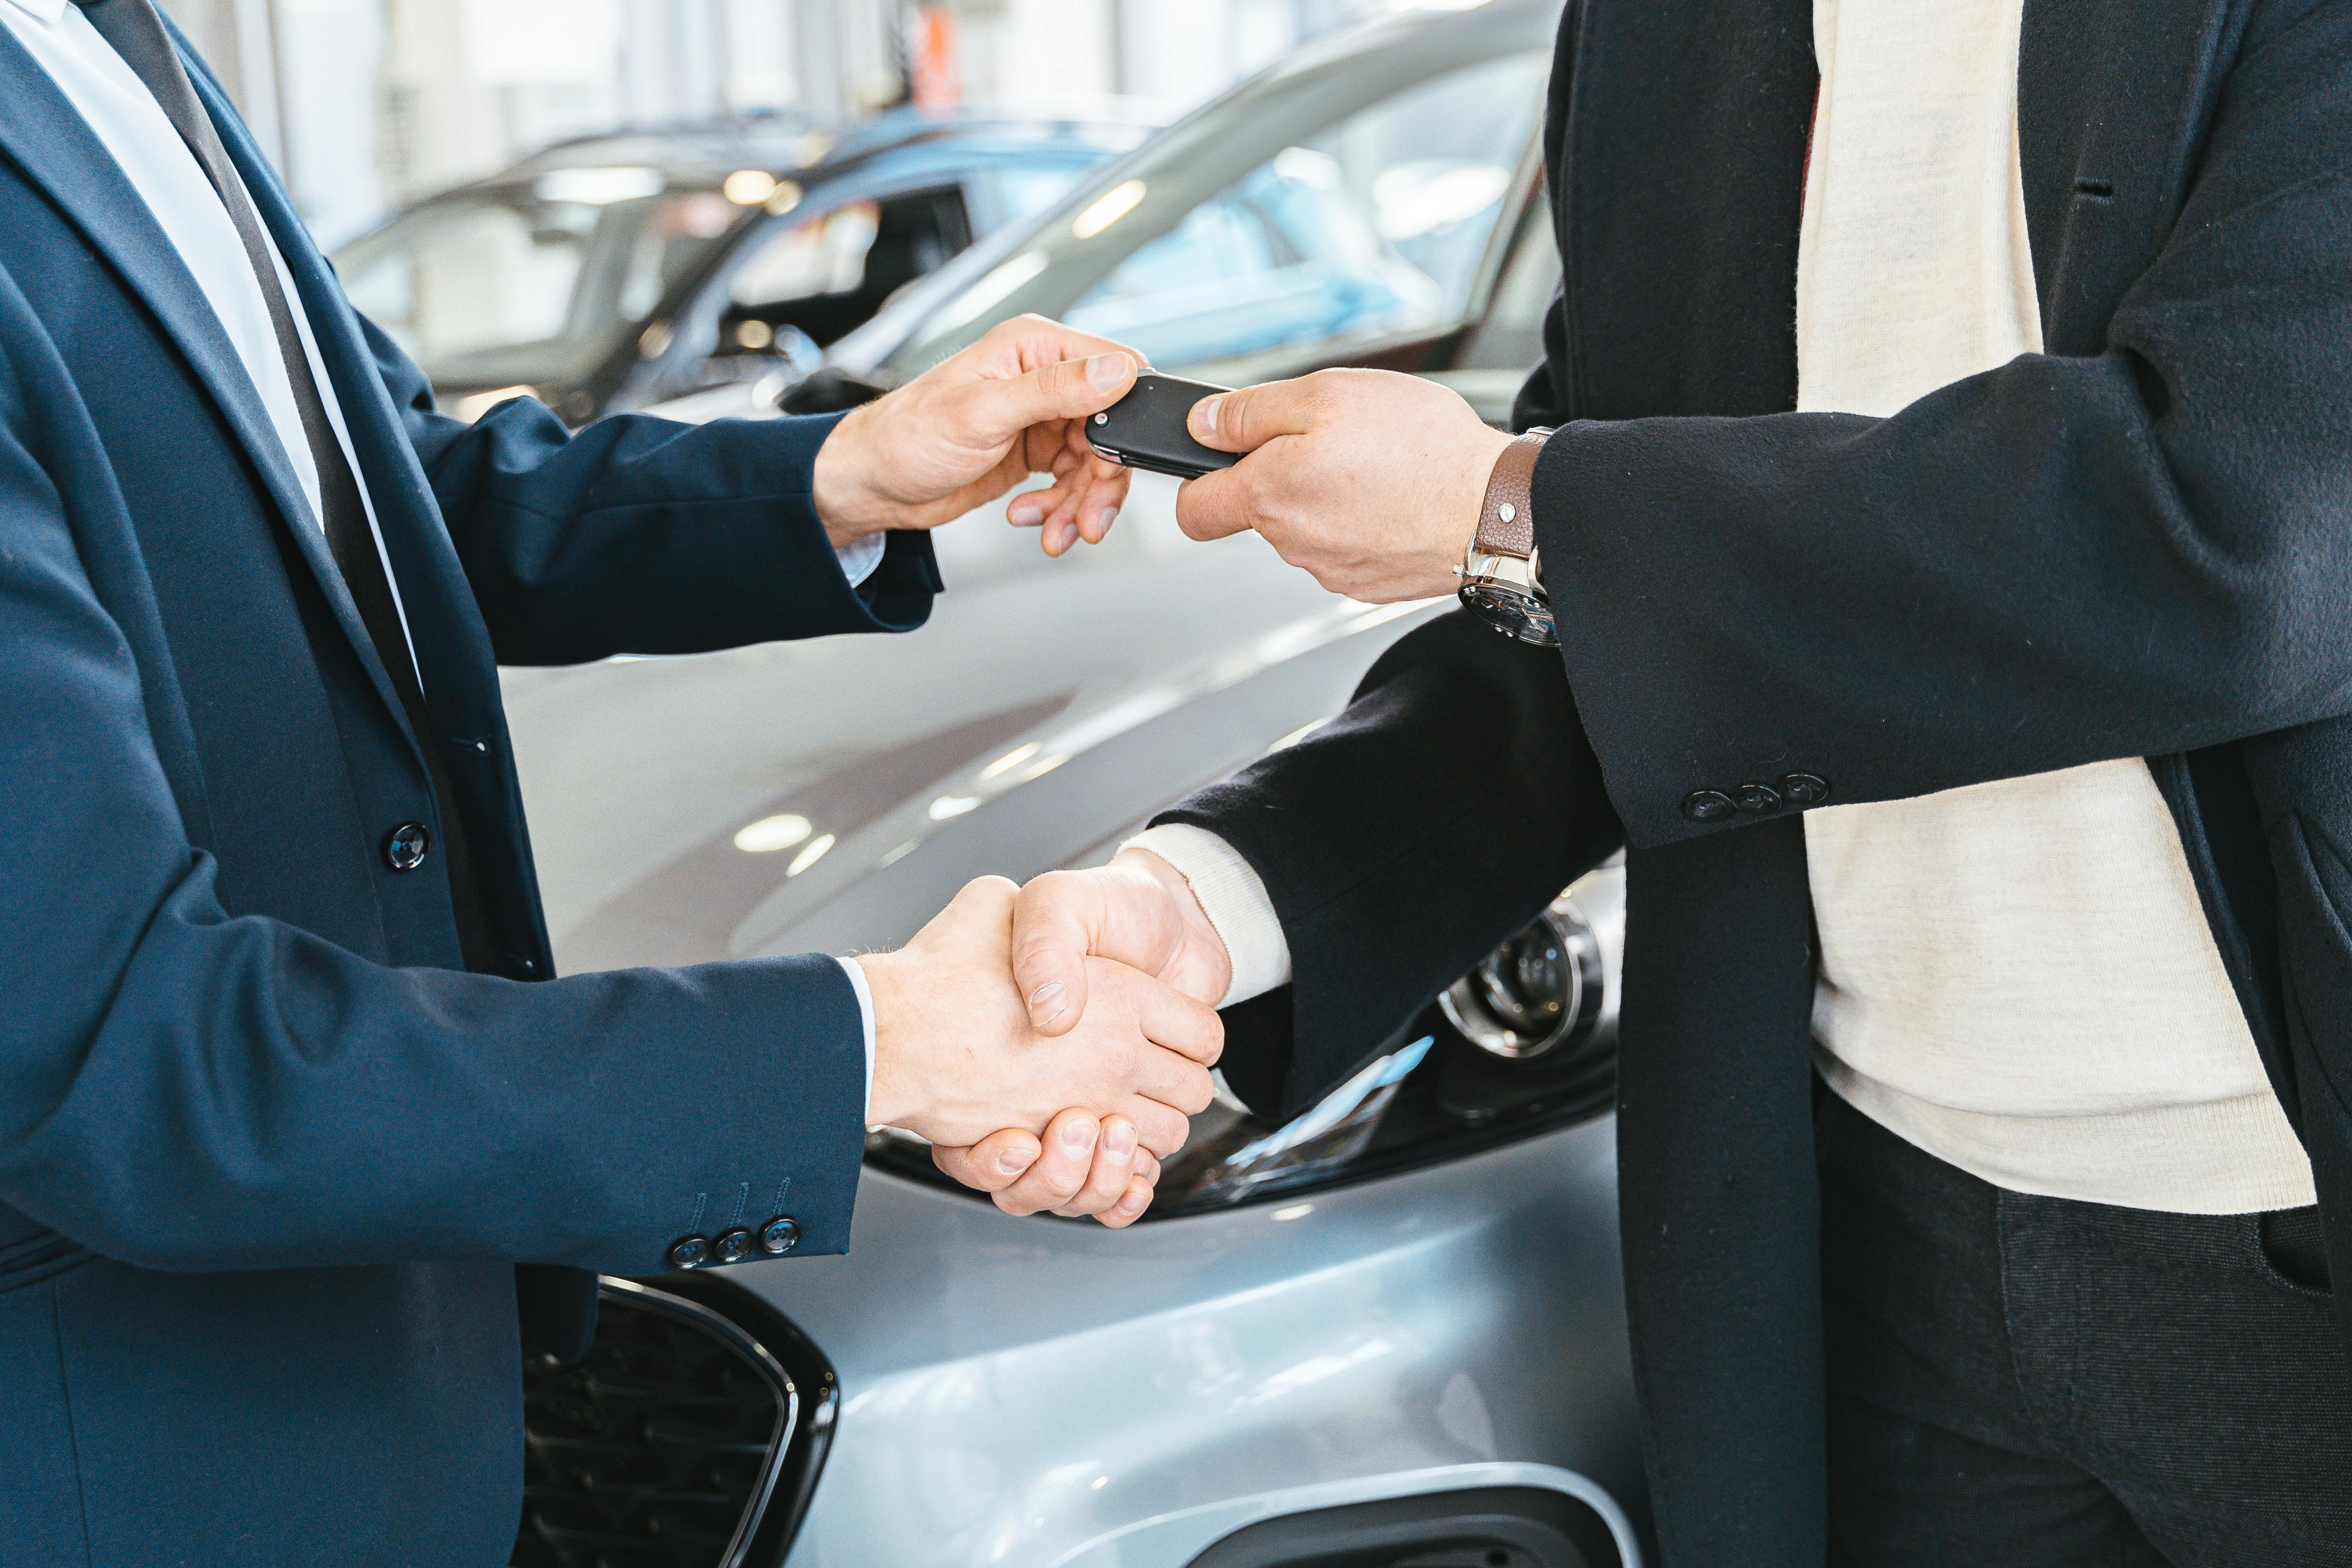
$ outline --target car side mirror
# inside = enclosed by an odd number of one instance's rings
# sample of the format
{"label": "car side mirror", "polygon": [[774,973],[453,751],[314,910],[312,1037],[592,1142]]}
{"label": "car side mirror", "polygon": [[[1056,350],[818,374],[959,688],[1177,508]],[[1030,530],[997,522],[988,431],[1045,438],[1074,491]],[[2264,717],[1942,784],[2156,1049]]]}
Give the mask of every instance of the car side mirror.
{"label": "car side mirror", "polygon": [[785,390],[778,398],[778,407],[785,415],[814,415],[844,412],[876,400],[891,389],[886,384],[858,376],[837,367],[825,366]]}

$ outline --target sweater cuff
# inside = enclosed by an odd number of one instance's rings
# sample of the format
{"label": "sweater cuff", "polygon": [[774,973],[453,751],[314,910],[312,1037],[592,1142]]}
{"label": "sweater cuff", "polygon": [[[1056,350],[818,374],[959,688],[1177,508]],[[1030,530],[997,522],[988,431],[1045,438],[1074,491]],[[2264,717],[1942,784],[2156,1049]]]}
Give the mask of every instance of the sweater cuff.
{"label": "sweater cuff", "polygon": [[1291,959],[1286,939],[1262,879],[1248,861],[1216,834],[1187,824],[1166,824],[1150,828],[1121,845],[1121,849],[1140,848],[1160,857],[1184,878],[1225,947],[1232,965],[1232,982],[1219,1009],[1276,989],[1291,981]]}

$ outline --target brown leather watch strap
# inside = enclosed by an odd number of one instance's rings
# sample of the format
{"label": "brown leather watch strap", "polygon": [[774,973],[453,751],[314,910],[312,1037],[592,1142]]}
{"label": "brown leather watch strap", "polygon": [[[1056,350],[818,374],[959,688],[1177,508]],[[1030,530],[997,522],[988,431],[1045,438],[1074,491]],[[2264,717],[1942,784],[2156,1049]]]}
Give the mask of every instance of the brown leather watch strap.
{"label": "brown leather watch strap", "polygon": [[1534,550],[1531,486],[1533,471],[1549,430],[1531,430],[1514,440],[1498,455],[1485,497],[1475,537],[1475,548],[1482,552],[1528,559]]}

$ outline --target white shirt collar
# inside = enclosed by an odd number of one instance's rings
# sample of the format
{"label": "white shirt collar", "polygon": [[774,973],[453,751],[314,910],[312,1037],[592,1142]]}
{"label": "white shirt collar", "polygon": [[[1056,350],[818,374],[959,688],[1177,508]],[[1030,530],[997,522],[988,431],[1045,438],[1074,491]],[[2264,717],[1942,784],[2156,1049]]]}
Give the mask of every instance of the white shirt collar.
{"label": "white shirt collar", "polygon": [[8,0],[16,6],[46,24],[54,26],[62,18],[71,0]]}

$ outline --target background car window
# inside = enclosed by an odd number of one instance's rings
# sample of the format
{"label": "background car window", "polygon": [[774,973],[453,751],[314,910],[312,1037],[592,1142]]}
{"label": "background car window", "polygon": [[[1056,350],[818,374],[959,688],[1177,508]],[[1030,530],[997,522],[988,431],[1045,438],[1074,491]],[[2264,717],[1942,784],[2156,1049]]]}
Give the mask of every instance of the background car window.
{"label": "background car window", "polygon": [[1548,199],[1539,194],[1522,218],[1511,252],[1496,286],[1486,316],[1454,363],[1462,370],[1507,370],[1524,374],[1544,356],[1543,322],[1561,278],[1561,266]]}
{"label": "background car window", "polygon": [[750,246],[728,283],[732,306],[721,325],[719,352],[757,351],[773,343],[785,328],[794,329],[819,346],[828,344],[874,313],[892,291],[935,268],[969,246],[972,235],[961,190],[947,186],[852,202],[805,216],[795,213]]}
{"label": "background car window", "polygon": [[1443,327],[1457,318],[1511,195],[1540,109],[1548,61],[1540,53],[1511,53],[1402,80],[1307,81],[1240,126],[1228,117],[1217,142],[1173,133],[1092,203],[942,305],[901,353],[909,370],[959,346],[1009,315],[1033,310],[1131,343],[1161,367],[1215,372],[1256,353],[1405,335]]}
{"label": "background car window", "polygon": [[[572,170],[549,174],[528,185],[462,195],[422,206],[347,249],[338,259],[348,296],[438,380],[531,382],[579,372],[611,352],[736,220],[740,211],[715,191],[666,191],[655,171]],[[577,175],[637,175],[630,186],[613,179],[595,188]]]}

